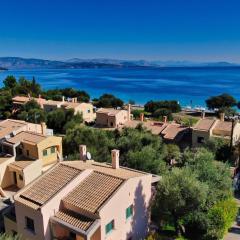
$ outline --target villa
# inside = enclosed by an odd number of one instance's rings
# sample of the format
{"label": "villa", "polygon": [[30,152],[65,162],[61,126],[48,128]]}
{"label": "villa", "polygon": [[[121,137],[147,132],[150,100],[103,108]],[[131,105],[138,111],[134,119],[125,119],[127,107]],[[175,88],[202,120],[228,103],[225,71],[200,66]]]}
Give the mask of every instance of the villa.
{"label": "villa", "polygon": [[127,121],[131,120],[131,108],[129,103],[127,110],[120,109],[106,108],[101,108],[96,111],[96,126],[100,127],[113,128],[119,128],[119,127],[124,125]]}
{"label": "villa", "polygon": [[204,114],[203,113],[202,117],[192,129],[192,146],[195,147],[199,147],[201,146],[208,140],[212,137],[225,139],[229,141],[232,139],[232,144],[235,145],[239,143],[240,137],[240,123],[238,122],[228,122],[224,120],[224,113],[220,114],[220,119],[209,118],[205,118]]}
{"label": "villa", "polygon": [[96,113],[94,112],[94,108],[92,104],[91,103],[87,103],[81,102],[82,103],[77,102],[77,98],[73,98],[69,101],[66,101],[64,96],[62,97],[62,101],[47,100],[43,98],[40,96],[37,98],[28,97],[22,96],[16,96],[12,99],[15,111],[17,111],[17,109],[31,100],[35,100],[41,107],[43,109],[47,112],[49,112],[61,108],[65,110],[72,109],[74,110],[74,114],[81,113],[85,122],[90,122],[94,121],[96,117]]}
{"label": "villa", "polygon": [[53,132],[47,128],[45,123],[38,124],[34,124],[23,121],[8,119],[0,122],[0,198],[8,198],[13,196],[17,191],[25,186],[41,175],[42,173],[62,159],[62,138],[50,135],[48,134]]}
{"label": "villa", "polygon": [[5,215],[4,219],[5,227],[7,233],[19,233],[25,239],[41,240],[60,239],[92,240],[111,239],[124,240],[126,239],[131,240],[144,239],[147,233],[150,219],[150,211],[152,195],[152,185],[156,184],[160,179],[160,177],[147,173],[119,166],[119,150],[112,150],[112,164],[94,162],[96,161],[90,159],[85,145],[80,145],[80,161],[66,161],[59,163],[43,175],[19,191],[15,196],[15,206],[10,213]]}
{"label": "villa", "polygon": [[134,120],[126,121],[124,125],[120,127],[120,129],[127,128],[135,128],[140,125],[139,124],[146,128],[149,131],[154,135],[156,135],[161,136],[165,143],[175,143],[180,145],[184,147],[190,144],[189,143],[188,137],[190,134],[190,129],[187,127],[183,126],[180,124],[173,122],[168,122],[166,116],[163,117],[163,121],[161,123],[160,121],[146,120],[144,119],[144,115],[142,112],[140,115],[140,119],[138,120]]}

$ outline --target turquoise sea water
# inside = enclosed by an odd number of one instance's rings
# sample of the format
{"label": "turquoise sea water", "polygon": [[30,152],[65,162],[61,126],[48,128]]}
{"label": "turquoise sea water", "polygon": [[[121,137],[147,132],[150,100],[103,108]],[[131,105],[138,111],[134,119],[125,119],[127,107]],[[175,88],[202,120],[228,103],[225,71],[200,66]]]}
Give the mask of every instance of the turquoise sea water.
{"label": "turquoise sea water", "polygon": [[30,79],[34,76],[39,83],[46,89],[70,87],[76,88],[87,91],[92,97],[98,97],[104,93],[111,93],[121,98],[126,101],[133,100],[137,103],[143,104],[149,100],[175,99],[179,101],[182,106],[189,105],[191,100],[193,106],[205,106],[205,98],[225,92],[234,96],[240,101],[240,68],[235,67],[207,68],[172,68],[150,69],[118,69],[114,68],[110,69],[55,69],[15,70],[0,72],[0,87],[6,75],[13,75],[17,77],[24,76]]}

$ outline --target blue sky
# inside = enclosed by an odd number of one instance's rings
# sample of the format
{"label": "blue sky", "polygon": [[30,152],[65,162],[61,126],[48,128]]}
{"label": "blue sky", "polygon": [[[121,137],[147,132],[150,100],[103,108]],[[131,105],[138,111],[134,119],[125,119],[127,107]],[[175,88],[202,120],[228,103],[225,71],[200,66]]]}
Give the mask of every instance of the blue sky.
{"label": "blue sky", "polygon": [[104,58],[129,59],[168,60],[220,61],[240,62],[240,0],[234,0],[47,0],[0,0],[0,56],[15,56],[51,59],[69,59],[74,57],[85,58]]}

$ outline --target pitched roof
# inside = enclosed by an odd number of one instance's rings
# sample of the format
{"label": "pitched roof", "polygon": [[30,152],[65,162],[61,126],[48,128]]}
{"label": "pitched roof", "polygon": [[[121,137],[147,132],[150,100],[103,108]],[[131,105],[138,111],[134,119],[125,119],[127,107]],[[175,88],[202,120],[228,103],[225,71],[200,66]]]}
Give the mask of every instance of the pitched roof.
{"label": "pitched roof", "polygon": [[15,168],[19,170],[23,170],[24,169],[28,166],[34,162],[35,161],[15,161],[11,163],[7,166],[14,168]]}
{"label": "pitched roof", "polygon": [[148,173],[143,172],[133,169],[126,168],[121,166],[117,169],[112,168],[112,167],[110,164],[97,162],[90,160],[90,161],[83,162],[85,161],[66,161],[62,162],[62,164],[76,168],[81,170],[90,169],[91,169],[98,172],[110,175],[111,176],[117,177],[125,180],[126,179],[143,176],[147,174]]}
{"label": "pitched roof", "polygon": [[214,130],[226,131],[227,132],[231,133],[232,129],[232,122],[230,122],[222,121],[218,120],[214,128]]}
{"label": "pitched roof", "polygon": [[19,130],[19,129],[24,127],[27,126],[27,122],[23,121],[16,120],[10,119],[6,119],[8,120],[0,121],[0,138],[2,138],[6,136],[7,135],[8,135],[14,131]]}
{"label": "pitched roof", "polygon": [[160,133],[163,135],[164,139],[175,140],[179,137],[179,138],[184,134],[186,129],[188,128],[186,127],[184,127],[179,124],[170,124]]}
{"label": "pitched roof", "polygon": [[7,142],[14,144],[18,143],[19,142],[24,142],[32,144],[37,144],[47,138],[48,137],[41,134],[36,133],[32,132],[24,131],[22,132],[21,132],[16,135],[15,136],[8,139],[7,138]]}
{"label": "pitched roof", "polygon": [[30,100],[30,98],[25,96],[16,96],[12,98],[13,102],[24,103]]}
{"label": "pitched roof", "polygon": [[125,110],[118,109],[108,108],[101,108],[99,109],[98,109],[96,113],[105,114],[109,116],[114,116],[118,114],[118,113],[122,111],[127,111]]}
{"label": "pitched roof", "polygon": [[102,205],[116,190],[122,183],[123,181],[122,179],[107,175],[102,173],[96,172],[92,172],[89,176],[84,179],[78,186],[63,199],[63,202],[70,204],[76,207],[85,212],[85,211],[90,212],[94,214]]}
{"label": "pitched roof", "polygon": [[56,213],[54,217],[71,225],[79,229],[82,229],[83,231],[87,231],[91,225],[95,222],[95,219],[91,219],[85,216],[79,214],[72,211],[70,211],[65,209]]}
{"label": "pitched roof", "polygon": [[23,192],[21,193],[20,198],[27,201],[26,204],[41,206],[47,202],[50,199],[59,191],[80,173],[81,171],[75,168],[61,164],[58,164],[58,165],[47,173],[42,176],[37,180],[28,188]]}
{"label": "pitched roof", "polygon": [[198,130],[209,131],[212,127],[214,124],[216,120],[214,119],[200,119],[194,127],[194,129]]}

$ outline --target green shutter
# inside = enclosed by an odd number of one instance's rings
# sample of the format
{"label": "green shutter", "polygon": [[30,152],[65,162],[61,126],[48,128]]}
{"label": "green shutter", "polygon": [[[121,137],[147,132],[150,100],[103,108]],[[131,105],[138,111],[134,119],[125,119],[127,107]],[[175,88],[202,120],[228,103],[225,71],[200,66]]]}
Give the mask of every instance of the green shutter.
{"label": "green shutter", "polygon": [[55,153],[55,147],[53,147],[55,146],[51,147],[51,152],[52,154]]}
{"label": "green shutter", "polygon": [[126,219],[127,219],[133,215],[133,206],[132,205],[130,206],[126,209]]}
{"label": "green shutter", "polygon": [[114,226],[114,220],[113,220],[105,226],[105,230],[106,234],[107,234],[113,230]]}

